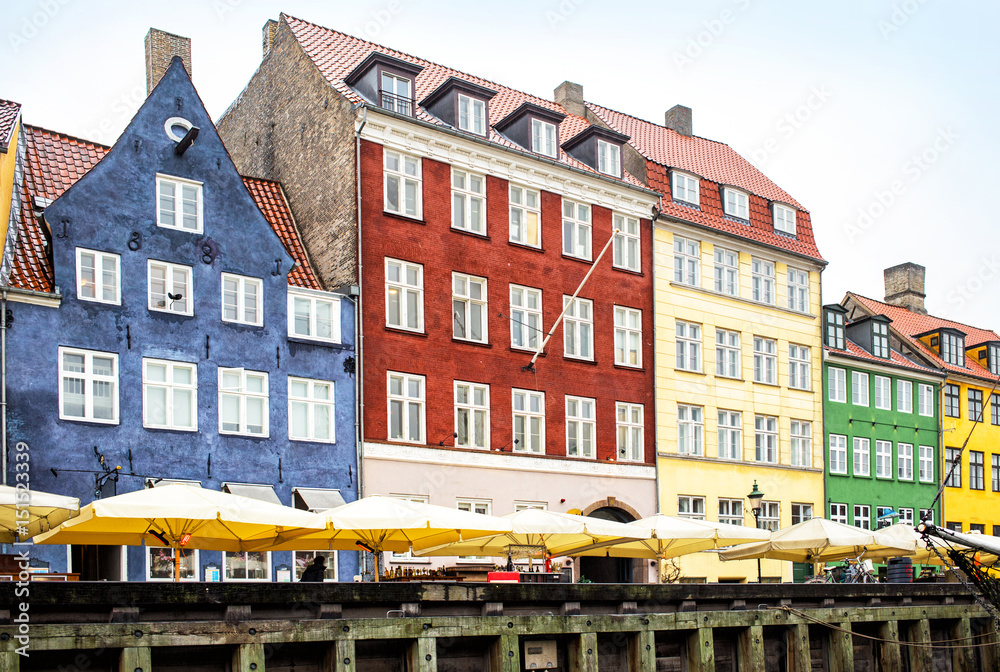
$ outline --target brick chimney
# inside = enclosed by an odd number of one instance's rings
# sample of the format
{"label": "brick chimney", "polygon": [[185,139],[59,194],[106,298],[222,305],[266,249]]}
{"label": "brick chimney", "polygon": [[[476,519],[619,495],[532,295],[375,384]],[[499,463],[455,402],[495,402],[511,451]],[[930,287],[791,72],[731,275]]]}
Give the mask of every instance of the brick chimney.
{"label": "brick chimney", "polygon": [[145,38],[145,54],[147,95],[151,92],[168,68],[174,56],[180,56],[189,78],[192,74],[191,51],[191,42],[190,38],[183,37],[153,28],[150,28]]}
{"label": "brick chimney", "polygon": [[274,41],[278,27],[278,22],[270,18],[264,25],[262,31],[262,55],[267,56],[270,51]]}
{"label": "brick chimney", "polygon": [[688,137],[692,136],[693,132],[692,109],[688,107],[678,104],[669,109],[665,114],[665,126],[675,131],[680,134]]}
{"label": "brick chimney", "polygon": [[885,302],[889,304],[899,306],[917,314],[926,315],[927,311],[924,306],[925,294],[925,267],[909,262],[889,268],[884,270]]}
{"label": "brick chimney", "polygon": [[587,110],[584,104],[583,91],[583,86],[569,81],[565,81],[554,90],[554,102],[563,107],[568,113],[585,118],[587,117]]}

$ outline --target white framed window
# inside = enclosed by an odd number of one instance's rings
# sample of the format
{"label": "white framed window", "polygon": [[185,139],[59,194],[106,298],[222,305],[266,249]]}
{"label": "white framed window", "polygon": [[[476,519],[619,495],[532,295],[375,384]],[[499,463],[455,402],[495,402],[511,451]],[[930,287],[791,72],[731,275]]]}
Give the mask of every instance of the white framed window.
{"label": "white framed window", "polygon": [[674,281],[683,284],[694,286],[700,286],[700,243],[673,235],[674,261]]}
{"label": "white framed window", "polygon": [[513,448],[514,452],[544,453],[545,439],[545,402],[544,393],[525,390],[513,389],[512,393],[513,401],[513,425],[514,439]]}
{"label": "white framed window", "polygon": [[678,404],[677,429],[678,454],[699,456],[704,455],[704,424],[702,407]]}
{"label": "white framed window", "polygon": [[789,387],[802,390],[809,390],[811,387],[811,378],[810,349],[806,346],[791,344],[789,346]]}
{"label": "white framed window", "polygon": [[813,519],[813,504],[803,504],[793,503],[791,506],[791,522],[793,525]]}
{"label": "white framed window", "polygon": [[341,343],[341,305],[339,297],[333,297],[328,294],[297,289],[289,287],[287,294],[288,337],[335,343]]}
{"label": "white framed window", "polygon": [[775,267],[773,262],[753,258],[751,261],[751,274],[752,296],[753,300],[759,302],[771,305],[775,305]]}
{"label": "white framed window", "polygon": [[903,413],[912,413],[913,391],[911,381],[897,379],[897,388],[896,411]]}
{"label": "white framed window", "polygon": [[641,272],[641,249],[640,224],[637,218],[615,213],[613,217],[613,228],[617,230],[613,247],[613,266],[636,272]]}
{"label": "white framed window", "polygon": [[542,290],[511,284],[510,288],[511,336],[511,348],[537,350],[542,332]]}
{"label": "white framed window", "polygon": [[148,310],[167,312],[185,315],[193,315],[192,284],[192,267],[174,264],[149,259],[147,268],[148,272]]}
{"label": "white framed window", "polygon": [[422,167],[420,158],[384,149],[384,210],[388,212],[418,219],[422,217]]}
{"label": "white framed window", "polygon": [[892,410],[891,385],[891,378],[876,375],[874,376],[875,400],[875,408],[882,410]]}
{"label": "white framed window", "polygon": [[[146,553],[146,581],[173,581],[175,574],[175,549],[171,547],[160,547],[148,546]],[[200,568],[199,553],[196,549],[179,549],[180,555],[180,581],[199,581],[198,570]]]}
{"label": "white framed window", "polygon": [[844,314],[836,310],[829,309],[824,311],[825,315],[826,330],[825,335],[825,344],[829,347],[841,350],[845,350],[845,318]]}
{"label": "white framed window", "polygon": [[388,372],[388,396],[389,440],[391,441],[426,444],[425,419],[425,377],[421,375],[391,372]]}
{"label": "white framed window", "polygon": [[520,501],[514,500],[514,512],[533,509],[540,510],[547,510],[548,506],[546,502],[534,501]]}
{"label": "white framed window", "polygon": [[856,371],[852,371],[852,404],[865,407],[869,407],[869,379],[868,374]]}
{"label": "white framed window", "polygon": [[871,513],[869,505],[854,505],[853,509],[854,525],[856,527],[868,530],[871,530]]}
{"label": "white framed window", "polygon": [[382,71],[381,76],[380,101],[382,108],[409,116],[413,116],[413,107],[411,89],[411,80],[395,74]]}
{"label": "white framed window", "polygon": [[899,443],[897,446],[897,478],[900,480],[913,481],[913,444]]}
{"label": "white framed window", "polygon": [[540,208],[540,196],[539,191],[514,185],[510,185],[509,192],[509,241],[537,248],[541,247],[540,228],[541,217]]}
{"label": "white framed window", "polygon": [[641,367],[642,363],[642,314],[640,310],[633,309],[620,306],[614,306],[614,321],[615,363],[622,366]]}
{"label": "white framed window", "polygon": [[779,502],[769,501],[761,501],[760,521],[761,528],[776,532],[780,527],[780,507]]}
{"label": "white framed window", "polygon": [[693,205],[699,205],[699,178],[692,175],[676,171],[672,171],[672,197],[674,201],[679,201]]}
{"label": "white framed window", "polygon": [[920,384],[918,388],[918,412],[920,416],[928,417],[932,417],[934,413],[934,391],[931,385]]}
{"label": "white framed window", "polygon": [[232,552],[226,551],[224,555],[224,566],[223,581],[271,581],[271,560],[269,552],[255,551],[236,551]]}
{"label": "white framed window", "polygon": [[754,337],[754,382],[777,385],[777,346],[775,340],[761,337]]}
{"label": "white framed window", "polygon": [[843,435],[837,435],[831,434],[829,437],[829,467],[830,473],[837,474],[847,474],[847,437]]}
{"label": "white framed window", "polygon": [[642,404],[636,404],[621,402],[616,402],[617,455],[617,460],[626,461],[642,462],[644,458],[644,408]]}
{"label": "white framed window", "polygon": [[965,354],[964,337],[954,334],[946,332],[940,332],[940,353],[945,362],[961,367],[965,367]]}
{"label": "white framed window", "polygon": [[739,254],[716,246],[713,251],[714,263],[714,285],[715,291],[731,296],[739,296]]}
{"label": "white framed window", "polygon": [[796,211],[789,207],[776,203],[773,206],[774,230],[793,236],[796,236]]}
{"label": "white framed window", "polygon": [[219,432],[225,434],[236,434],[260,436],[269,436],[268,418],[268,374],[264,372],[249,371],[242,368],[219,368]]}
{"label": "white framed window", "polygon": [[[456,501],[456,508],[460,511],[485,515],[492,515],[492,501],[486,499],[458,498]],[[473,562],[492,562],[492,558],[485,556],[459,556],[460,561]]]}
{"label": "white framed window", "polygon": [[844,369],[829,367],[828,373],[829,401],[836,402],[846,403],[846,372]]}
{"label": "white framed window", "polygon": [[556,128],[555,124],[538,119],[531,119],[532,133],[532,151],[554,158],[557,158],[557,147]]}
{"label": "white framed window", "polygon": [[718,449],[718,455],[720,459],[738,460],[742,458],[742,415],[739,411],[718,410],[717,415]]}
{"label": "white framed window", "polygon": [[157,225],[161,227],[197,233],[203,232],[202,201],[202,183],[164,175],[156,175],[158,211],[157,209]]}
{"label": "white framed window", "polygon": [[569,306],[564,315],[564,353],[566,357],[581,359],[592,360],[594,355],[593,348],[593,300],[577,298],[573,300],[570,296],[563,296],[564,306]]}
{"label": "white framed window", "polygon": [[455,403],[455,446],[459,447],[483,449],[490,448],[490,385],[459,381],[454,382]]}
{"label": "white framed window", "polygon": [[487,315],[487,279],[458,273],[452,273],[453,295],[452,299],[453,311],[453,337],[458,339],[484,343],[488,341]]}
{"label": "white framed window", "polygon": [[149,428],[189,431],[197,430],[197,364],[142,358],[143,400],[143,426]]}
{"label": "white framed window", "polygon": [[222,320],[259,326],[263,325],[263,285],[260,279],[225,273],[221,273],[222,297]]}
{"label": "white framed window", "polygon": [[310,441],[328,443],[335,442],[335,382],[293,377],[288,376],[288,435],[290,440]]}
{"label": "white framed window", "polygon": [[918,478],[921,483],[933,483],[935,479],[934,458],[934,450],[933,446],[920,445],[919,448],[919,465]]}
{"label": "white framed window", "polygon": [[598,138],[597,142],[598,158],[598,168],[599,172],[616,177],[621,177],[621,161],[620,159],[621,149],[619,145],[602,140]]}
{"label": "white framed window", "polygon": [[566,456],[589,458],[595,458],[596,417],[595,412],[595,400],[591,398],[574,397],[566,395]]}
{"label": "white framed window", "polygon": [[733,188],[725,187],[723,190],[724,197],[723,201],[725,214],[729,216],[744,220],[749,220],[749,197],[747,193]]}
{"label": "white framed window", "polygon": [[919,509],[920,517],[920,521],[926,521],[934,525],[935,518],[935,514],[933,509],[924,509]]}
{"label": "white framed window", "polygon": [[423,265],[386,258],[386,326],[415,331],[423,331]]}
{"label": "white framed window", "polygon": [[119,375],[118,354],[79,349],[60,347],[58,351],[59,361],[59,418],[63,420],[75,420],[109,424],[119,424]]}
{"label": "white framed window", "polygon": [[702,357],[701,326],[677,320],[675,324],[675,345],[676,349],[675,368],[682,370],[700,372],[702,367]]}
{"label": "white framed window", "polygon": [[739,332],[716,329],[716,375],[719,376],[737,379],[741,378],[741,345]]}
{"label": "white framed window", "polygon": [[486,204],[485,177],[478,174],[452,168],[452,228],[482,235],[486,234]]}
{"label": "white framed window", "polygon": [[463,94],[458,94],[458,125],[459,129],[480,135],[486,135],[486,103],[482,100],[470,97]]}
{"label": "white framed window", "polygon": [[866,477],[870,476],[870,440],[867,438],[855,437],[853,440],[853,474],[856,476],[862,476]]}
{"label": "white framed window", "polygon": [[812,467],[812,441],[811,422],[795,420],[791,420],[790,427],[791,447],[791,465],[797,467]]}
{"label": "white framed window", "polygon": [[756,461],[770,463],[778,464],[778,426],[776,417],[770,416],[757,415],[755,418],[755,437]]}
{"label": "white framed window", "polygon": [[809,312],[809,276],[808,272],[789,267],[787,270],[787,300],[788,308],[795,311],[805,313]]}
{"label": "white framed window", "polygon": [[678,498],[678,517],[699,520],[705,520],[705,497],[680,495]]}
{"label": "white framed window", "polygon": [[891,355],[889,331],[889,327],[887,323],[876,321],[871,321],[872,335],[872,354],[877,357],[889,359]]}
{"label": "white framed window", "polygon": [[120,305],[121,301],[120,272],[120,255],[81,248],[76,248],[76,264],[77,298],[81,300]]}
{"label": "white framed window", "polygon": [[718,522],[728,524],[742,526],[744,525],[744,501],[741,499],[719,498],[718,503]]}
{"label": "white framed window", "polygon": [[830,520],[839,523],[846,525],[848,524],[848,511],[847,504],[843,503],[830,503]]}
{"label": "white framed window", "polygon": [[[390,557],[390,562],[404,562],[408,564],[417,563],[430,563],[430,558],[422,558],[414,557],[411,551],[407,551],[402,553],[393,552]],[[396,499],[417,504],[429,504],[429,497],[425,495],[392,494],[391,496]]]}
{"label": "white framed window", "polygon": [[294,575],[293,580],[297,582],[301,580],[302,573],[311,565],[317,556],[321,556],[325,558],[326,573],[324,577],[324,582],[337,582],[339,577],[338,556],[337,551],[295,551],[294,556]]}
{"label": "white framed window", "polygon": [[876,477],[881,478],[892,478],[892,443],[889,441],[876,440]]}
{"label": "white framed window", "polygon": [[898,509],[899,518],[899,522],[906,525],[914,526],[914,508],[908,508],[902,507]]}
{"label": "white framed window", "polygon": [[575,202],[564,198],[562,202],[563,222],[563,254],[587,260],[591,260],[591,244],[592,240],[591,223],[591,209],[589,205]]}

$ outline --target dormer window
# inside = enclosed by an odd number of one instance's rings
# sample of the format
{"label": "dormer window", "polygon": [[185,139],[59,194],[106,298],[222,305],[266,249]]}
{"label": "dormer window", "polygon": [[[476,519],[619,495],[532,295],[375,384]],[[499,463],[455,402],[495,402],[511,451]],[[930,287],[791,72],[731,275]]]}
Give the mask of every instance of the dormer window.
{"label": "dormer window", "polygon": [[833,349],[846,350],[845,335],[845,313],[840,305],[825,307],[824,312],[825,332],[824,339],[825,345]]}
{"label": "dormer window", "polygon": [[692,205],[699,206],[699,179],[692,175],[676,171],[672,172],[672,196],[673,200]]}
{"label": "dormer window", "polygon": [[727,187],[723,189],[724,199],[723,198],[724,207],[724,211],[727,216],[749,221],[749,198],[747,193],[733,188]]}
{"label": "dormer window", "polygon": [[889,331],[888,323],[872,320],[871,324],[872,328],[872,354],[877,357],[888,359],[890,358]]}
{"label": "dormer window", "polygon": [[559,125],[566,115],[530,102],[524,102],[505,117],[494,124],[494,129],[519,146],[524,149],[549,158],[557,159],[559,155]]}
{"label": "dormer window", "polygon": [[414,84],[416,76],[423,70],[422,66],[374,50],[364,59],[344,78],[344,82],[368,100],[374,102],[381,108],[400,114],[414,116]]}
{"label": "dormer window", "polygon": [[458,125],[459,129],[480,135],[486,135],[486,105],[485,101],[459,94],[458,99]]}
{"label": "dormer window", "polygon": [[379,104],[382,108],[410,116],[413,114],[412,101],[412,81],[393,73],[383,72],[382,74],[379,92]]}
{"label": "dormer window", "polygon": [[480,136],[486,136],[489,129],[489,100],[496,95],[495,91],[452,75],[419,103],[421,107],[446,123],[462,131]]}
{"label": "dormer window", "polygon": [[796,212],[793,208],[777,203],[773,203],[773,223],[775,231],[794,237],[796,234]]}
{"label": "dormer window", "polygon": [[562,145],[562,149],[570,156],[591,168],[603,174],[616,178],[621,178],[621,147],[630,137],[607,128],[592,125],[571,138]]}
{"label": "dormer window", "polygon": [[603,173],[616,177],[621,177],[620,158],[620,146],[600,139],[597,140],[598,153],[598,170]]}
{"label": "dormer window", "polygon": [[946,363],[958,366],[964,366],[964,355],[965,351],[964,342],[964,336],[954,332],[946,331],[942,331],[939,335],[939,352],[941,357]]}
{"label": "dormer window", "polygon": [[548,156],[553,158],[557,157],[556,129],[556,125],[539,119],[532,119],[531,122],[532,133],[531,148],[534,152]]}
{"label": "dormer window", "polygon": [[988,345],[987,364],[987,368],[992,374],[1000,376],[1000,343],[991,343]]}

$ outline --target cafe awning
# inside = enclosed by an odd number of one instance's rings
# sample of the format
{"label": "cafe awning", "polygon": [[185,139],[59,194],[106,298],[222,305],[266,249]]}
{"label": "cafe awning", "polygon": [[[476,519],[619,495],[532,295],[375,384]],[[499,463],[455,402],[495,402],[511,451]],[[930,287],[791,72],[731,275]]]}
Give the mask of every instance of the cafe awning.
{"label": "cafe awning", "polygon": [[261,484],[231,483],[222,483],[222,490],[228,493],[280,505],[282,504],[271,485]]}

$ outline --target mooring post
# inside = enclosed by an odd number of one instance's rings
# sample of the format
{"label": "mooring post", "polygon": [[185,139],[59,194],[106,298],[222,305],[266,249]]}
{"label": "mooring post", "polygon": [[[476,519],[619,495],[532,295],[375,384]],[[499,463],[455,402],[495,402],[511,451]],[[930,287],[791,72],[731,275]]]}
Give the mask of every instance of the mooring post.
{"label": "mooring post", "polygon": [[978,641],[991,643],[993,645],[980,648],[983,668],[987,672],[1000,672],[1000,639],[997,632],[993,628],[993,622],[989,621],[987,626],[984,628],[982,636]]}
{"label": "mooring post", "polygon": [[967,646],[973,643],[970,618],[966,617],[955,621],[951,630],[951,635],[956,641],[952,651],[953,672],[973,672],[977,670],[974,649]]}
{"label": "mooring post", "polygon": [[635,634],[629,639],[628,658],[628,672],[655,672],[656,668],[655,633],[647,630]]}
{"label": "mooring post", "polygon": [[854,672],[853,636],[850,622],[830,624],[840,629],[829,629],[830,672]]}
{"label": "mooring post", "polygon": [[411,672],[436,672],[437,668],[436,645],[436,638],[430,637],[418,637],[409,648],[409,659],[410,663],[407,669]]}
{"label": "mooring post", "polygon": [[915,622],[909,627],[909,642],[924,646],[908,646],[910,659],[910,672],[933,672],[932,650],[928,648],[931,643],[929,619],[923,619]]}
{"label": "mooring post", "polygon": [[741,672],[765,672],[765,661],[763,639],[763,626],[755,625],[744,629],[739,633],[738,644],[738,666]]}
{"label": "mooring post", "polygon": [[12,650],[7,651],[0,651],[0,672],[19,672],[20,668],[20,660],[21,656]]}
{"label": "mooring post", "polygon": [[879,624],[878,635],[882,641],[879,644],[879,661],[881,670],[895,670],[902,669],[901,654],[899,640],[899,629],[897,621],[886,621]]}
{"label": "mooring post", "polygon": [[250,642],[252,643],[241,644],[236,647],[233,654],[232,667],[232,672],[264,672],[265,668],[265,660],[263,646],[258,642]]}
{"label": "mooring post", "polygon": [[514,634],[503,634],[495,640],[490,650],[490,668],[491,672],[521,672],[520,653],[520,648],[518,635]]}
{"label": "mooring post", "polygon": [[[123,648],[119,660],[119,672],[151,672],[151,650],[147,647],[132,647],[128,648]],[[0,670],[6,672],[6,668],[0,666]]]}
{"label": "mooring post", "polygon": [[809,632],[809,626],[805,624],[792,624],[786,631],[786,651],[789,672],[811,672],[811,654]]}
{"label": "mooring post", "polygon": [[572,639],[568,647],[569,672],[598,672],[598,654],[596,633],[586,632]]}
{"label": "mooring post", "polygon": [[691,672],[714,672],[715,668],[714,659],[714,637],[712,628],[698,628],[689,635],[687,641],[687,669]]}
{"label": "mooring post", "polygon": [[322,672],[352,672],[356,669],[355,652],[355,641],[352,639],[345,639],[341,640],[336,640],[334,644],[328,647],[325,653]]}

